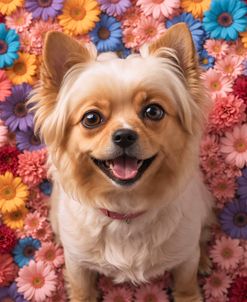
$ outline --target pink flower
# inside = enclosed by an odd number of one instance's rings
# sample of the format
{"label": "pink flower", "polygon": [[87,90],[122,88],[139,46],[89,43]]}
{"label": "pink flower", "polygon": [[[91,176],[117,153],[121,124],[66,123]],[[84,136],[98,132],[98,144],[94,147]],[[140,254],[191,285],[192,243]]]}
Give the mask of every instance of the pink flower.
{"label": "pink flower", "polygon": [[233,96],[232,94],[231,94],[224,98],[217,97],[215,102],[214,107],[209,116],[209,126],[211,130],[212,131],[216,132],[221,133],[227,130],[237,124],[240,124],[246,120],[246,105],[244,101],[243,100]]}
{"label": "pink flower", "polygon": [[218,177],[214,177],[211,182],[210,186],[212,190],[213,194],[219,201],[224,203],[225,202],[233,198],[235,194],[236,186],[235,179],[225,177],[225,175],[219,174]]}
{"label": "pink flower", "polygon": [[136,27],[138,23],[141,18],[142,14],[140,7],[139,7],[135,5],[127,9],[127,10],[123,16],[122,16],[121,20],[123,29],[124,29],[127,27],[135,28]]}
{"label": "pink flower", "polygon": [[18,172],[20,177],[22,178],[23,182],[31,187],[38,185],[44,179],[47,177],[46,169],[46,165],[47,153],[45,149],[41,149],[43,150],[34,151],[32,152],[26,151],[18,156]]}
{"label": "pink flower", "polygon": [[106,294],[106,293],[111,292],[114,287],[113,282],[112,284],[112,279],[103,275],[100,275],[98,283],[98,287]]}
{"label": "pink flower", "polygon": [[211,276],[206,279],[206,283],[204,284],[203,288],[205,292],[205,296],[208,298],[212,297],[215,298],[221,298],[227,293],[227,289],[230,287],[231,281],[230,277],[228,276],[223,272],[219,271],[214,271]]}
{"label": "pink flower", "polygon": [[219,152],[219,143],[217,137],[214,135],[206,135],[203,139],[201,143],[200,150],[200,155],[202,158],[207,157],[210,155],[208,154],[215,155]]}
{"label": "pink flower", "polygon": [[32,53],[32,48],[35,44],[35,38],[31,35],[30,31],[22,31],[24,32],[20,33],[19,34],[21,45],[20,50],[26,53]]}
{"label": "pink flower", "polygon": [[57,271],[57,283],[56,290],[52,295],[51,297],[47,298],[45,302],[67,302],[68,300],[66,290],[64,284],[64,276],[63,271]]}
{"label": "pink flower", "polygon": [[236,268],[239,262],[243,255],[243,249],[239,244],[239,240],[234,240],[223,236],[221,239],[218,239],[213,247],[210,252],[210,255],[214,263],[215,262],[221,269],[225,269],[227,270]]}
{"label": "pink flower", "polygon": [[150,301],[165,302],[169,302],[168,296],[167,295],[165,291],[163,291],[161,287],[159,287],[155,284],[146,284],[148,285],[143,285],[139,287],[136,291],[135,296],[136,302]]}
{"label": "pink flower", "polygon": [[205,41],[204,48],[207,50],[208,54],[212,56],[218,58],[216,59],[220,59],[226,56],[229,50],[229,46],[226,41],[220,40],[213,40],[209,39]]}
{"label": "pink flower", "polygon": [[236,40],[238,41],[234,41],[234,42],[230,47],[229,53],[232,55],[234,55],[244,58],[247,56],[247,48],[244,47],[244,45],[240,39]]}
{"label": "pink flower", "polygon": [[8,140],[8,129],[4,124],[4,122],[0,120],[0,147],[1,147],[7,144]]}
{"label": "pink flower", "polygon": [[6,16],[6,24],[9,28],[14,29],[19,33],[23,32],[25,30],[30,26],[32,19],[32,14],[28,12],[23,9],[20,9],[16,11],[16,12],[9,16]]}
{"label": "pink flower", "polygon": [[33,235],[34,238],[38,239],[43,242],[47,241],[51,241],[53,238],[53,232],[50,224],[46,221],[44,222],[43,222],[41,227],[36,230]]}
{"label": "pink flower", "polygon": [[174,11],[178,9],[180,5],[180,1],[178,0],[164,0],[166,1],[160,0],[137,0],[137,5],[139,5],[146,16],[152,15],[153,18],[158,19],[163,16],[163,17],[170,18],[174,15]]}
{"label": "pink flower", "polygon": [[39,213],[36,211],[32,213],[28,213],[24,221],[24,229],[26,233],[27,236],[33,236],[39,228],[42,228],[43,224],[45,221],[45,217],[41,217]]}
{"label": "pink flower", "polygon": [[12,282],[13,282],[16,277],[18,269],[18,268],[13,261],[13,258],[8,254],[1,254],[0,252],[0,287],[3,287],[8,285]]}
{"label": "pink flower", "polygon": [[114,301],[128,302],[132,301],[132,298],[133,294],[131,290],[123,287],[114,287],[110,292],[106,293],[103,299],[103,302],[116,302]]}
{"label": "pink flower", "polygon": [[223,169],[224,165],[222,158],[220,158],[218,154],[209,154],[206,158],[206,156],[202,158],[201,162],[201,166],[203,170],[206,173],[205,177],[208,178],[209,181],[211,181],[213,176],[220,175]]}
{"label": "pink flower", "polygon": [[32,299],[36,302],[41,302],[46,301],[46,297],[51,297],[54,291],[56,291],[57,277],[54,271],[50,265],[46,265],[41,261],[35,262],[31,260],[28,265],[20,269],[19,273],[19,277],[16,279],[17,283],[18,291],[23,294],[25,299],[30,300]]}
{"label": "pink flower", "polygon": [[232,90],[232,84],[230,80],[225,76],[218,72],[213,69],[209,69],[201,76],[204,81],[205,86],[207,90],[211,94],[212,98],[221,97],[227,97],[227,94],[231,92]]}
{"label": "pink flower", "polygon": [[5,98],[11,95],[11,89],[12,85],[10,80],[8,79],[4,70],[0,70],[0,102],[5,101]]}
{"label": "pink flower", "polygon": [[35,260],[40,260],[44,262],[52,265],[53,267],[58,268],[64,264],[64,259],[63,250],[57,243],[56,245],[51,242],[44,242],[41,247],[36,253],[35,256]]}
{"label": "pink flower", "polygon": [[225,75],[234,79],[239,75],[242,73],[242,66],[243,58],[237,56],[229,55],[222,59],[217,61],[214,67],[215,69],[216,70]]}
{"label": "pink flower", "polygon": [[126,47],[129,48],[137,48],[135,47],[140,46],[140,37],[136,34],[136,30],[134,27],[134,29],[130,27],[129,29],[128,27],[123,30],[123,41]]}
{"label": "pink flower", "polygon": [[235,165],[239,168],[243,168],[244,166],[247,162],[247,124],[243,124],[243,125],[234,127],[232,132],[227,132],[225,133],[225,137],[221,138],[221,147],[220,149],[222,153],[226,155],[226,162]]}

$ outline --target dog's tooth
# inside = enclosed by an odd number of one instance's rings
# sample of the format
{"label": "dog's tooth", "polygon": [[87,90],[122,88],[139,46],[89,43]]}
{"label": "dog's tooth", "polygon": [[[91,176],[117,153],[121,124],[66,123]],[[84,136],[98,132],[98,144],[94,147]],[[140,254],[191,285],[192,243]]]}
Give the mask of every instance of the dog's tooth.
{"label": "dog's tooth", "polygon": [[140,168],[143,162],[143,160],[138,160],[137,163],[137,167]]}

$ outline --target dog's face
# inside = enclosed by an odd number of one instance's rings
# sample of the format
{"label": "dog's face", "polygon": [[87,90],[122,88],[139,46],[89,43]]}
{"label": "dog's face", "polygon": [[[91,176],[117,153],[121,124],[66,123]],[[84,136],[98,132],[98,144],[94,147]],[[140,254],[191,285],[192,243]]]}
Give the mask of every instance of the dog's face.
{"label": "dog's face", "polygon": [[[112,54],[96,57],[95,50],[80,45],[75,41],[60,33],[50,33],[46,39],[44,55],[44,64],[41,77],[42,82],[31,101],[35,102],[37,127],[48,146],[54,162],[59,172],[61,181],[66,189],[80,199],[87,199],[87,194],[92,201],[92,196],[112,194],[116,197],[129,191],[133,196],[169,196],[179,188],[190,176],[190,172],[197,163],[198,147],[205,104],[200,84],[195,53],[190,34],[185,25],[179,24],[170,30],[159,40],[143,49],[141,55],[132,55],[123,61]],[[61,49],[58,53],[57,44]]]}

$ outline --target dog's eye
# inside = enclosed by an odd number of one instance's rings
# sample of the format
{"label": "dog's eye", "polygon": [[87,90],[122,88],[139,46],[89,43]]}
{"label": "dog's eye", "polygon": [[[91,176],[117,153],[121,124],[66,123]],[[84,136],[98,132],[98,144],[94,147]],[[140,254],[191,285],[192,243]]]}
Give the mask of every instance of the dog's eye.
{"label": "dog's eye", "polygon": [[155,104],[151,104],[147,106],[146,106],[143,111],[143,117],[154,121],[158,121],[162,119],[165,113],[163,109],[160,105]]}
{"label": "dog's eye", "polygon": [[103,117],[100,113],[95,111],[93,111],[85,113],[83,117],[81,122],[84,127],[89,128],[95,128],[99,126],[103,121]]}

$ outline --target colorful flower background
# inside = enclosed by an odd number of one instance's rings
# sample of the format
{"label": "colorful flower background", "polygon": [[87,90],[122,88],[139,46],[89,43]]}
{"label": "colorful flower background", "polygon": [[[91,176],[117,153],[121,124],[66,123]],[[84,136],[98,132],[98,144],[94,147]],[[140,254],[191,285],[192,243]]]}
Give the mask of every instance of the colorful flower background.
{"label": "colorful flower background", "polygon": [[[81,0],[0,0],[0,301],[9,301],[60,302],[67,301],[63,278],[64,260],[62,247],[55,243],[51,227],[48,220],[49,197],[53,186],[47,178],[46,163],[47,152],[41,140],[33,132],[33,115],[29,112],[26,103],[33,88],[39,77],[39,66],[42,60],[41,55],[45,33],[50,30],[63,31],[81,42],[93,41],[99,52],[116,51],[124,58],[131,52],[138,52],[141,45],[157,38],[171,26],[179,22],[186,22],[191,32],[202,70],[202,80],[210,94],[214,104],[201,145],[201,167],[205,181],[215,198],[215,212],[218,218],[218,224],[212,225],[212,236],[208,246],[208,254],[212,262],[212,269],[210,273],[199,276],[200,285],[206,302],[247,302],[247,282],[247,1],[234,0]],[[148,284],[135,287],[129,284],[114,286],[108,278],[100,276],[98,286],[102,293],[103,302],[160,302],[171,301],[172,280],[167,272],[161,278]]]}

